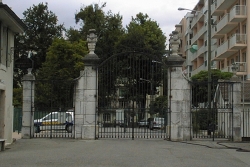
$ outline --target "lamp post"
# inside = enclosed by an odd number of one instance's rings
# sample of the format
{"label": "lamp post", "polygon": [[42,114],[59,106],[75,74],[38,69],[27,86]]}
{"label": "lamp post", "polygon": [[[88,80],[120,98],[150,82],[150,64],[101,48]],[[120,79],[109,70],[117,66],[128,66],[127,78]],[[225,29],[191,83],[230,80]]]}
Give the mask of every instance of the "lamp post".
{"label": "lamp post", "polygon": [[153,99],[153,85],[151,81],[146,79],[140,78],[141,81],[145,81],[149,83],[150,83],[150,105],[152,103]]}
{"label": "lamp post", "polygon": [[[210,112],[211,110],[211,81],[212,83],[211,76],[211,0],[208,0],[208,12],[207,17],[208,15],[207,24],[208,25],[207,32],[208,33],[207,40],[208,44],[207,55],[208,74],[208,108]],[[186,10],[195,12],[199,12],[201,13],[200,11],[194,10],[183,8],[178,8],[178,10]],[[202,14],[205,16],[203,13]]]}

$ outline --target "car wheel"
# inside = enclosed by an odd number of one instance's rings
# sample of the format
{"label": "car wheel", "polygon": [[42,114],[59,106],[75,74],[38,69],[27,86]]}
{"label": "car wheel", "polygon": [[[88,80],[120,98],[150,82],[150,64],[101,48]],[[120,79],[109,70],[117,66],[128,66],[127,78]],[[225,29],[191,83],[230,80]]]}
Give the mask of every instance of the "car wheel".
{"label": "car wheel", "polygon": [[72,127],[74,126],[70,125],[68,125],[66,126],[66,130],[68,133],[72,133]]}
{"label": "car wheel", "polygon": [[40,133],[41,129],[40,131],[40,126],[34,126],[34,129],[35,133]]}

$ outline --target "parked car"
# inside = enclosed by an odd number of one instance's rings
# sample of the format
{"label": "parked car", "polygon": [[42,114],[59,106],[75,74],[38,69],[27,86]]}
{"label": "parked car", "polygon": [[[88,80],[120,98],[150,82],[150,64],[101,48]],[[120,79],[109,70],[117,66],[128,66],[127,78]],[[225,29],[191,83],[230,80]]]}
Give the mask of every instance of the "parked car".
{"label": "parked car", "polygon": [[149,127],[149,121],[145,119],[141,119],[143,120],[138,121],[138,125],[139,129],[141,127]]}
{"label": "parked car", "polygon": [[40,119],[35,119],[34,122],[34,129],[35,133],[40,133],[40,131],[45,130],[65,130],[69,133],[70,133],[72,132],[72,128],[74,123],[74,114],[72,109],[65,112],[52,112],[46,115]]}
{"label": "parked car", "polygon": [[154,117],[156,118],[151,118],[149,122],[149,127],[151,130],[155,129],[159,129],[164,128],[165,124],[165,119],[160,117]]}

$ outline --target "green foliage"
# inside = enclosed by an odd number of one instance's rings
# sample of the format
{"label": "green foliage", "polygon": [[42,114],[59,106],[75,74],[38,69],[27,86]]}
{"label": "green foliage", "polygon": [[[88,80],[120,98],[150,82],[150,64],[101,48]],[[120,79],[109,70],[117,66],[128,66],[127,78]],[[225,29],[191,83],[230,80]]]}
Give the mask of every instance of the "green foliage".
{"label": "green foliage", "polygon": [[159,96],[159,98],[158,96],[150,107],[153,109],[150,109],[154,112],[151,114],[159,113],[159,116],[163,116],[166,114],[163,114],[167,111],[168,107],[168,97],[166,96]]}
{"label": "green foliage", "polygon": [[23,92],[22,87],[18,87],[20,88],[13,88],[13,106],[16,107],[21,107],[22,105],[22,100]]}
{"label": "green foliage", "polygon": [[[133,16],[131,21],[127,27],[126,26],[126,31],[124,35],[119,39],[115,46],[116,53],[126,53],[127,56],[120,60],[121,64],[126,64],[127,68],[133,70],[130,74],[128,79],[132,81],[136,80],[137,81],[142,78],[151,82],[136,82],[131,88],[138,90],[141,96],[142,96],[140,104],[145,105],[145,99],[146,94],[152,94],[151,86],[153,86],[153,93],[157,85],[158,87],[162,80],[162,64],[153,61],[161,62],[165,53],[165,46],[166,38],[163,33],[156,21],[151,20],[147,14],[138,13],[135,18]],[[139,89],[144,86],[147,89]]]}
{"label": "green foliage", "polygon": [[[208,71],[200,71],[198,74],[194,75],[191,77],[192,81],[192,105],[194,106],[198,106],[199,103],[207,102],[208,100]],[[221,71],[217,69],[213,69],[212,71],[211,69],[211,80],[212,78],[211,87],[211,99],[213,99],[214,94],[216,90],[217,85],[217,81],[220,79],[225,80],[229,80],[233,75],[233,73],[227,72],[221,72]]]}
{"label": "green foliage", "polygon": [[82,60],[83,56],[87,54],[86,42],[82,41],[74,42],[67,41],[59,38],[54,40],[48,51],[46,59],[39,71],[37,77],[35,101],[36,108],[38,108],[41,110],[46,109],[49,107],[60,108],[64,109],[72,106],[72,102],[74,89],[74,79],[80,76],[80,72],[84,67]]}
{"label": "green foliage", "polygon": [[80,75],[80,71],[84,69],[84,65],[82,61],[83,56],[87,54],[86,42],[81,40],[78,42],[74,42],[72,43],[63,39],[58,39],[54,40],[48,51],[46,59],[38,73],[38,79],[56,80],[61,79],[72,79],[76,78]]}
{"label": "green foliage", "polygon": [[38,5],[34,5],[23,12],[24,18],[23,17],[23,22],[27,25],[27,29],[24,34],[21,34],[16,37],[16,41],[15,42],[16,46],[15,51],[15,56],[17,59],[20,55],[24,55],[28,56],[28,52],[32,52],[31,58],[33,59],[34,63],[34,67],[33,72],[34,72],[41,67],[46,58],[46,54],[47,50],[55,37],[62,37],[62,33],[64,29],[63,25],[57,25],[58,20],[56,15],[51,11],[48,8],[48,4],[46,3],[39,3]]}
{"label": "green foliage", "polygon": [[[218,79],[229,80],[233,75],[233,73],[229,72],[222,72],[218,69],[212,69],[211,72],[211,78],[213,81],[217,81]],[[208,81],[208,71],[203,70],[201,71],[197,74],[194,75],[190,78],[194,81],[202,81],[200,82]]]}
{"label": "green foliage", "polygon": [[124,33],[124,29],[122,25],[122,18],[123,17],[118,14],[114,14],[110,11],[106,12],[105,14],[104,9],[107,3],[103,3],[101,6],[97,4],[94,4],[86,6],[81,8],[79,12],[75,15],[76,23],[80,23],[81,26],[80,31],[72,29],[68,30],[66,35],[69,40],[71,41],[75,41],[81,39],[82,39],[86,40],[87,36],[89,33],[89,29],[95,29],[98,36],[98,41],[96,45],[95,53],[98,55],[101,60],[101,62],[105,60],[114,54],[114,46],[115,44]]}
{"label": "green foliage", "polygon": [[146,14],[138,13],[135,18],[133,16],[131,21],[127,27],[127,31],[119,41],[116,46],[116,52],[123,52],[129,50],[133,50],[146,52],[152,54],[154,54],[157,60],[161,60],[161,57],[164,55],[165,51],[165,46],[166,38],[156,21],[151,20],[147,14]]}

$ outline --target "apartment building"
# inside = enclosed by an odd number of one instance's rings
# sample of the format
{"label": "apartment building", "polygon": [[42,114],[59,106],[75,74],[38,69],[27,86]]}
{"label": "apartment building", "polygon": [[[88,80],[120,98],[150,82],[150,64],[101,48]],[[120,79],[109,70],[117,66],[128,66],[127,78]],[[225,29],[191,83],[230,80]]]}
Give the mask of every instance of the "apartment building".
{"label": "apartment building", "polygon": [[21,20],[11,9],[8,5],[2,3],[2,1],[0,0],[0,138],[8,140],[5,143],[12,143],[13,119],[13,106],[12,102],[13,90],[13,74],[14,44],[14,39],[15,35],[19,33],[23,33],[26,26]]}
{"label": "apartment building", "polygon": [[[237,75],[241,76],[250,81],[250,66],[247,65],[249,59],[246,53],[250,53],[250,47],[247,42],[249,38],[247,25],[250,25],[250,13],[247,14],[247,10],[250,6],[250,2],[246,0],[211,0],[211,37],[212,35],[211,44],[211,68],[219,69],[222,71],[232,71],[232,65],[236,63],[238,70]],[[180,22],[180,24],[176,25],[176,30],[180,32],[182,41],[180,52],[186,59],[185,67],[188,72],[189,76],[196,74],[202,70],[207,70],[208,46],[207,48],[208,25],[207,21],[208,15],[208,0],[199,0],[197,4],[186,15]]]}
{"label": "apartment building", "polygon": [[[250,51],[250,44],[246,41],[250,41],[250,35],[247,34],[250,32],[249,24],[250,26],[250,12],[246,11],[250,8],[250,1],[244,0],[211,0],[211,69],[219,69],[224,72],[233,72],[232,67],[236,67],[237,72],[236,73],[242,83],[242,94],[241,100],[243,108],[246,106],[250,107],[250,94],[248,90],[250,90],[250,59],[249,55]],[[202,70],[208,70],[208,0],[198,0],[197,4],[191,9],[185,9],[187,12],[183,19],[175,26],[175,30],[179,32],[181,40],[179,54],[187,60],[184,64],[185,71],[188,77],[190,77],[198,73]]]}

